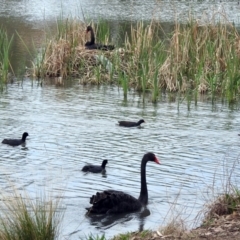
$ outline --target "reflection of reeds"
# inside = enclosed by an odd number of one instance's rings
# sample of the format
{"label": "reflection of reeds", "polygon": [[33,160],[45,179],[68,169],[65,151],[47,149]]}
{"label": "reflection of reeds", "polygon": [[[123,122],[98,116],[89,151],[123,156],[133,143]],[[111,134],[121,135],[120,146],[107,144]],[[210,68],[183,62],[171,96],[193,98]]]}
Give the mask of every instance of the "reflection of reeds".
{"label": "reflection of reeds", "polygon": [[5,209],[1,214],[0,220],[1,224],[0,233],[0,238],[4,240],[23,239],[35,239],[44,240],[48,239],[51,240],[58,239],[59,231],[59,226],[63,215],[61,211],[59,211],[59,201],[57,200],[54,204],[52,200],[49,200],[44,197],[36,198],[36,200],[31,200],[30,196],[23,196],[15,192],[12,197],[3,197],[3,205]]}
{"label": "reflection of reeds", "polygon": [[8,79],[9,70],[11,66],[9,60],[9,55],[10,47],[13,39],[13,35],[9,40],[7,33],[1,27],[0,30],[0,83],[5,83],[9,80]]}

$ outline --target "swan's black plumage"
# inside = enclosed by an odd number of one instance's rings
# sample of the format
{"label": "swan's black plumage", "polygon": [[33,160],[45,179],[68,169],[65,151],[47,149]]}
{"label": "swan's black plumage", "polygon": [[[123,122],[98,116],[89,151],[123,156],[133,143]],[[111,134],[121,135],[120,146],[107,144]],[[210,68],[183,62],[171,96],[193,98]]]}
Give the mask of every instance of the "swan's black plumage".
{"label": "swan's black plumage", "polygon": [[105,159],[105,161],[104,159],[101,166],[95,165],[87,165],[82,168],[82,171],[85,172],[100,173],[105,170],[105,167],[108,162],[109,161]]}
{"label": "swan's black plumage", "polygon": [[90,26],[88,26],[86,31],[87,33],[90,32],[90,41],[86,42],[85,44],[85,48],[91,50],[95,49],[107,51],[109,50],[113,50],[114,48],[114,46],[112,45],[106,45],[95,43],[95,35],[92,27]]}
{"label": "swan's black plumage", "polygon": [[25,143],[26,137],[29,136],[27,132],[25,132],[22,134],[22,138],[20,139],[5,139],[1,142],[4,144],[7,144],[13,146],[18,146],[24,143]]}
{"label": "swan's black plumage", "polygon": [[139,126],[143,123],[144,123],[146,122],[142,119],[137,122],[125,121],[121,121],[117,122],[119,123],[119,126],[128,127],[134,127]]}
{"label": "swan's black plumage", "polygon": [[90,204],[92,204],[92,207],[86,208],[89,214],[90,213],[106,214],[119,213],[132,212],[140,210],[142,206],[148,204],[148,193],[146,179],[146,165],[148,161],[152,161],[161,164],[157,158],[153,153],[149,152],[144,155],[142,159],[141,166],[141,189],[140,194],[138,199],[128,194],[121,191],[111,190],[107,190],[102,192],[98,192],[90,198]]}

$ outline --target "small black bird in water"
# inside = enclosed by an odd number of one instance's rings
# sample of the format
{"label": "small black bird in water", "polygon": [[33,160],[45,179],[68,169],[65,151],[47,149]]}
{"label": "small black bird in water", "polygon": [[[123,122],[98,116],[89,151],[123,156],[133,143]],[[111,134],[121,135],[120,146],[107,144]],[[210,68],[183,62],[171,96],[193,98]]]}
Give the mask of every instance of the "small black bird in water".
{"label": "small black bird in water", "polygon": [[146,122],[142,119],[137,122],[125,121],[121,121],[117,122],[119,123],[119,126],[128,127],[135,127],[139,126],[143,123],[144,123]]}
{"label": "small black bird in water", "polygon": [[21,139],[5,139],[1,142],[4,144],[7,144],[11,146],[18,146],[25,143],[26,137],[30,135],[26,132],[24,132]]}
{"label": "small black bird in water", "polygon": [[90,164],[83,167],[82,170],[84,172],[100,173],[104,171],[105,171],[105,167],[108,162],[109,161],[105,159],[105,161],[104,159],[101,166],[95,165],[90,165]]}

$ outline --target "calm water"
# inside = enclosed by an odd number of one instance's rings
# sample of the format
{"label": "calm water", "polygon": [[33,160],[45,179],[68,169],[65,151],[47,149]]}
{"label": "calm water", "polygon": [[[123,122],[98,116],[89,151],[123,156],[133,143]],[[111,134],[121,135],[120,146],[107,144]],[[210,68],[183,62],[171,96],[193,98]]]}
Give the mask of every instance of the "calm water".
{"label": "calm water", "polygon": [[140,20],[151,20],[154,18],[163,22],[174,22],[177,18],[181,21],[187,21],[189,12],[197,18],[209,21],[215,14],[216,19],[218,19],[222,13],[232,22],[239,24],[240,9],[239,0],[234,0],[230,1],[226,0],[178,0],[163,0],[159,1],[155,0],[110,0],[94,0],[90,1],[84,0],[68,0],[62,1],[54,0],[50,1],[46,0],[2,0],[0,3],[0,15],[10,17],[22,17],[27,21],[32,22],[47,21],[51,19],[55,20],[61,14],[66,17],[72,16],[77,17],[82,20],[87,19],[97,19],[101,18],[106,19],[122,20],[124,21],[129,20],[133,21]]}
{"label": "calm water", "polygon": [[[27,141],[27,149],[0,144],[1,160],[0,184],[2,191],[6,194],[11,193],[13,184],[19,190],[24,189],[34,198],[37,193],[45,191],[55,197],[62,197],[62,202],[65,209],[65,214],[62,226],[62,238],[71,239],[78,239],[89,234],[100,234],[105,233],[108,238],[119,233],[141,229],[156,229],[165,222],[167,217],[173,216],[171,210],[175,205],[174,212],[181,211],[183,218],[188,217],[188,225],[192,224],[193,220],[202,208],[203,204],[213,196],[212,189],[214,184],[216,193],[222,190],[228,173],[234,166],[233,183],[240,185],[240,168],[238,161],[240,150],[239,127],[240,119],[238,110],[231,110],[226,106],[219,104],[213,106],[209,103],[199,101],[198,106],[192,108],[189,113],[185,101],[180,106],[178,111],[178,103],[170,103],[164,95],[158,105],[153,105],[148,99],[143,103],[142,98],[132,93],[128,97],[128,102],[123,101],[122,92],[115,87],[86,87],[76,84],[63,88],[52,85],[39,86],[35,83],[25,80],[22,86],[15,84],[9,85],[7,91],[1,94],[0,103],[0,138],[11,137],[20,137],[25,130],[31,135]],[[147,164],[147,177],[149,193],[149,200],[148,209],[142,213],[119,216],[115,219],[109,218],[90,218],[85,215],[85,207],[89,207],[89,197],[97,191],[108,189],[123,190],[138,198],[140,186],[140,160],[146,151],[152,151],[160,158],[162,165],[151,163]],[[105,157],[109,160],[106,175],[86,174],[81,171],[82,166],[87,163],[100,164]],[[146,123],[142,129],[130,129],[122,128],[116,125],[117,121],[124,119],[137,120],[141,118],[145,119]]]}

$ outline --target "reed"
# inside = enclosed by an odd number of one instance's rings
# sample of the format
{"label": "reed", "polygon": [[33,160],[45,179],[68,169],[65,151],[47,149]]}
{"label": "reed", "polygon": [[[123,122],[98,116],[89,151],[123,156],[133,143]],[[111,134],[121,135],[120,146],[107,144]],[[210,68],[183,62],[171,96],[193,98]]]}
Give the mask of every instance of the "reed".
{"label": "reed", "polygon": [[[81,82],[85,84],[120,84],[123,88],[125,97],[127,94],[127,89],[133,88],[144,93],[150,92],[152,101],[157,102],[159,95],[163,90],[169,92],[177,92],[186,94],[189,109],[193,101],[196,105],[200,94],[208,94],[214,102],[217,97],[226,98],[230,102],[237,102],[240,89],[239,84],[240,71],[238,67],[240,62],[240,40],[238,32],[236,28],[226,20],[222,23],[212,21],[206,24],[200,24],[199,21],[195,21],[190,18],[189,23],[184,25],[176,22],[173,32],[167,36],[166,34],[163,41],[160,35],[161,25],[153,21],[147,24],[140,22],[131,26],[130,31],[125,33],[124,48],[117,48],[113,51],[86,50],[84,46],[87,39],[85,34],[86,24],[70,18],[66,20],[59,18],[57,25],[56,35],[47,38],[41,52],[40,56],[34,61],[33,68],[33,75],[43,77],[80,77]],[[92,23],[96,36],[96,41],[101,43],[108,44],[110,35],[109,26],[105,21],[99,21],[97,25]]]}
{"label": "reed", "polygon": [[3,197],[3,201],[4,209],[0,216],[0,238],[4,240],[15,240],[13,239],[20,240],[32,239],[41,240],[53,240],[58,239],[60,222],[61,222],[63,214],[59,209],[60,205],[60,200],[53,201],[43,196],[37,197],[34,201],[27,195],[23,196],[15,191],[12,197]]}
{"label": "reed", "polygon": [[8,79],[8,75],[11,67],[10,60],[9,62],[11,44],[13,40],[13,35],[9,40],[9,38],[6,31],[2,28],[0,28],[0,83],[7,83]]}
{"label": "reed", "polygon": [[97,24],[92,23],[91,26],[92,24],[95,28],[95,31],[96,39],[100,42],[107,44],[109,43],[110,32],[109,29],[109,24],[105,21],[100,19]]}
{"label": "reed", "polygon": [[125,39],[125,47],[128,54],[125,60],[127,67],[125,71],[131,80],[130,85],[140,91],[144,92],[150,89],[154,84],[154,79],[156,84],[155,76],[159,74],[159,67],[162,63],[164,52],[163,46],[160,39],[156,37],[158,33],[157,29],[157,25],[152,22],[145,27],[143,21],[137,24],[135,29],[132,25],[131,29],[130,36],[127,35]]}
{"label": "reed", "polygon": [[127,97],[128,89],[129,85],[128,87],[128,82],[129,82],[127,77],[125,73],[123,73],[120,77],[121,85],[123,89],[123,93],[125,98]]}
{"label": "reed", "polygon": [[228,96],[228,100],[233,100],[236,96],[234,90],[238,91],[236,84],[239,73],[238,69],[236,67],[239,62],[239,50],[237,46],[239,36],[237,31],[231,24],[216,24],[200,25],[196,22],[191,21],[188,25],[184,26],[176,25],[173,36],[170,43],[170,49],[171,53],[163,66],[166,73],[164,80],[171,78],[171,81],[166,81],[166,88],[172,91],[181,91],[185,92],[189,89],[198,89],[198,92],[203,93],[209,92],[213,98],[217,95],[223,95]]}

